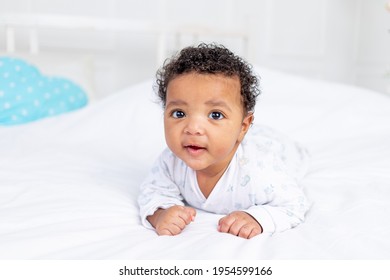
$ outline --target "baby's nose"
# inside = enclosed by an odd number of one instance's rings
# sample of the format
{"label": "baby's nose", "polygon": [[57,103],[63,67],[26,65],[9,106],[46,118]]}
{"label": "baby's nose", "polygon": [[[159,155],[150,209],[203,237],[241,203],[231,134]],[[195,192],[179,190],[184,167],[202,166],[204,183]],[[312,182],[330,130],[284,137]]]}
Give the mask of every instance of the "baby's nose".
{"label": "baby's nose", "polygon": [[203,135],[205,130],[204,129],[203,121],[199,118],[195,118],[188,118],[188,120],[184,130],[185,134],[196,135]]}

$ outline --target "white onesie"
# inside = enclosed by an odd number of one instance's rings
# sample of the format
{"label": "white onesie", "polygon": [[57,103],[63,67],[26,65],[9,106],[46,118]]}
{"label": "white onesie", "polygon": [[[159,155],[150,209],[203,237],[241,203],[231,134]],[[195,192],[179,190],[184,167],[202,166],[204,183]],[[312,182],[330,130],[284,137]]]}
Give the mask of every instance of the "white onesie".
{"label": "white onesie", "polygon": [[149,175],[142,184],[139,198],[140,214],[143,225],[148,228],[152,228],[146,217],[153,214],[159,207],[165,209],[175,205],[187,205],[210,212],[225,215],[237,210],[244,211],[250,214],[261,224],[264,233],[280,232],[294,227],[303,222],[305,214],[309,207],[307,199],[298,182],[307,171],[308,161],[307,152],[294,142],[266,127],[260,126],[253,126],[239,146],[227,169],[215,186],[208,198],[204,197],[198,185],[195,171],[188,167],[182,160],[177,157],[168,149],[164,150],[152,168]]}

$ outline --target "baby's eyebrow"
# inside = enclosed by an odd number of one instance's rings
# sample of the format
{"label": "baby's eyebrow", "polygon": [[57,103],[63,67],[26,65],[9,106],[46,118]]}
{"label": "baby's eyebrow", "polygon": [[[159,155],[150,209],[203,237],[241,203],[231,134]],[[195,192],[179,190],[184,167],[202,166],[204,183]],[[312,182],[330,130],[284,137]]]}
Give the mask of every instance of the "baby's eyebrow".
{"label": "baby's eyebrow", "polygon": [[208,100],[210,101],[206,101],[205,104],[208,105],[215,107],[223,107],[231,111],[232,111],[231,107],[226,102],[222,100]]}
{"label": "baby's eyebrow", "polygon": [[183,100],[178,99],[176,99],[178,100],[173,100],[169,101],[166,105],[166,107],[175,106],[189,105],[187,104],[188,103]]}

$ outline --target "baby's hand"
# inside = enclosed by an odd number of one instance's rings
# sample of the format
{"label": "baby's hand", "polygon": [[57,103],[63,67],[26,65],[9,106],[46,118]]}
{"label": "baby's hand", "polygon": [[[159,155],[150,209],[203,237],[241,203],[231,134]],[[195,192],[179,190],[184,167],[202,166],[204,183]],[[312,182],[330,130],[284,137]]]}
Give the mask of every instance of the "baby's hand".
{"label": "baby's hand", "polygon": [[218,231],[225,233],[229,233],[240,237],[249,239],[257,235],[262,233],[262,227],[252,216],[245,212],[241,211],[235,211],[220,219],[218,225]]}
{"label": "baby's hand", "polygon": [[185,227],[195,219],[196,212],[194,208],[176,205],[171,207],[167,209],[159,209],[155,211],[155,213],[147,218],[150,223],[154,226],[158,235],[176,235],[182,232]]}

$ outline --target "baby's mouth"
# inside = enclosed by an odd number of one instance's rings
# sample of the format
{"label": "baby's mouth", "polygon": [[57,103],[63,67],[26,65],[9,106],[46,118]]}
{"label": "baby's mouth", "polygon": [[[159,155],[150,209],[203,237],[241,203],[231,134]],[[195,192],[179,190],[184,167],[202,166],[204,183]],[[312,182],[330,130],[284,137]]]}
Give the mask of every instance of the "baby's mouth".
{"label": "baby's mouth", "polygon": [[197,153],[203,151],[201,150],[206,150],[206,148],[204,147],[199,146],[195,145],[185,145],[185,147],[184,145],[185,149],[191,153]]}
{"label": "baby's mouth", "polygon": [[192,145],[188,145],[184,147],[189,148],[194,150],[205,149],[203,147]]}

